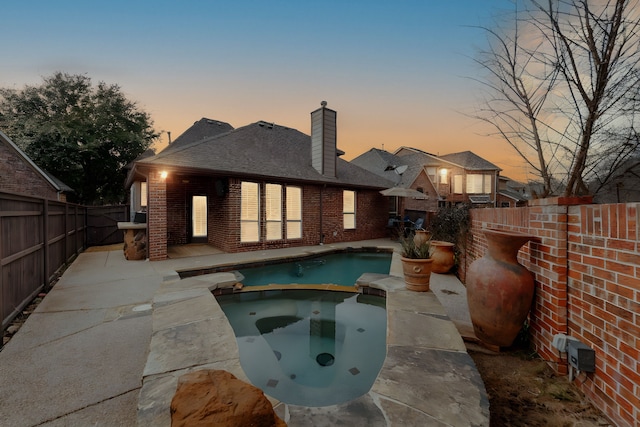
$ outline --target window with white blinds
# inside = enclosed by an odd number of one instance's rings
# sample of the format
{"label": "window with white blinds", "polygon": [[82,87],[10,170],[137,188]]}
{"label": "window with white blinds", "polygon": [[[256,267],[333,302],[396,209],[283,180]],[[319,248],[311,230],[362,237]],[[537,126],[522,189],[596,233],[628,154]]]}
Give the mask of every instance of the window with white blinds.
{"label": "window with white blinds", "polygon": [[282,186],[275,184],[266,184],[265,189],[265,206],[266,228],[266,240],[275,240],[282,239]]}
{"label": "window with white blinds", "polygon": [[147,207],[147,183],[148,182],[144,181],[140,183],[140,206],[143,207]]}
{"label": "window with white blinds", "polygon": [[241,182],[241,222],[240,230],[241,234],[240,238],[241,242],[258,242],[260,237],[259,220],[260,205],[259,200],[259,187],[258,183],[250,182]]}
{"label": "window with white blinds", "polygon": [[192,201],[192,237],[207,237],[207,196],[193,196]]}
{"label": "window with white blinds", "polygon": [[466,193],[471,194],[487,194],[491,193],[491,175],[475,174],[468,174],[467,176],[466,185],[467,183]]}
{"label": "window with white blinds", "polygon": [[286,186],[286,239],[298,239],[302,238],[302,190],[298,187],[292,187]]}
{"label": "window with white blinds", "polygon": [[463,194],[463,176],[461,175],[455,175],[453,179],[453,193],[456,194]]}
{"label": "window with white blinds", "polygon": [[344,229],[355,229],[355,205],[356,195],[355,191],[343,190],[343,219]]}

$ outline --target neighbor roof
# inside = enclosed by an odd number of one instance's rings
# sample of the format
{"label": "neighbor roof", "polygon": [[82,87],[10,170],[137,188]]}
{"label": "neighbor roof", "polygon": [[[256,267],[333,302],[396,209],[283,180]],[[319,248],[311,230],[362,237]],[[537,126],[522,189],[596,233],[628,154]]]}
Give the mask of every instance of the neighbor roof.
{"label": "neighbor roof", "polygon": [[9,137],[0,130],[0,142],[4,143],[20,157],[38,174],[57,192],[73,192],[74,190],[52,175],[46,172],[36,165]]}
{"label": "neighbor roof", "polygon": [[502,170],[492,163],[482,158],[470,151],[465,151],[463,152],[453,153],[445,155],[439,156],[440,159],[453,163],[463,167],[468,170]]}
{"label": "neighbor roof", "polygon": [[330,183],[369,188],[384,188],[393,186],[393,182],[339,158],[336,158],[336,178],[328,177],[321,174],[312,167],[311,156],[311,136],[290,128],[261,121],[208,138],[179,147],[175,147],[171,150],[164,150],[155,156],[136,162],[141,166],[148,166],[185,169],[191,172],[207,172],[221,175],[272,178],[301,182]]}

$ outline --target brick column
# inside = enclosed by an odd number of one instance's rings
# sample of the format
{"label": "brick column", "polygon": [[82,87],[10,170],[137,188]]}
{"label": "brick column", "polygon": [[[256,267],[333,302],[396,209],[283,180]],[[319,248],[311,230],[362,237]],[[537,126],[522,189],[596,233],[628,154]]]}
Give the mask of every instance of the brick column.
{"label": "brick column", "polygon": [[148,256],[150,261],[167,259],[167,221],[166,198],[166,181],[161,176],[161,172],[157,170],[151,170],[148,176],[148,210],[147,214],[148,230]]}
{"label": "brick column", "polygon": [[531,313],[531,336],[538,354],[544,359],[555,363],[557,371],[562,374],[567,374],[567,362],[565,358],[560,359],[558,350],[552,346],[553,336],[559,333],[569,334],[568,325],[568,243],[568,230],[570,223],[568,212],[568,206],[589,203],[592,198],[568,197],[556,197],[530,201],[529,220],[530,232],[541,240],[532,247],[530,269],[536,274],[536,294]]}

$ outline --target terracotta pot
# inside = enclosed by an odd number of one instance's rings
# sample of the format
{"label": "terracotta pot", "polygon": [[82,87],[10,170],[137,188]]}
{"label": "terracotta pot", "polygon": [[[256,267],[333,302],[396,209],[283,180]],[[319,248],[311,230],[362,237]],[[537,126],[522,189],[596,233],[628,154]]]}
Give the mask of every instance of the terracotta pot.
{"label": "terracotta pot", "polygon": [[448,273],[455,264],[454,244],[449,242],[441,241],[430,241],[430,256],[433,260],[432,269],[432,273]]}
{"label": "terracotta pot", "polygon": [[534,293],[534,275],[517,261],[519,248],[535,237],[521,233],[487,229],[483,231],[487,239],[488,249],[484,256],[474,261],[468,269],[466,287],[470,315],[476,336],[485,343],[504,347],[510,347],[522,327],[530,310]]}
{"label": "terracotta pot", "polygon": [[425,230],[416,230],[413,239],[414,243],[416,246],[420,246],[431,239],[431,233]]}
{"label": "terracotta pot", "polygon": [[401,257],[406,287],[409,290],[421,292],[429,291],[432,259],[416,259]]}

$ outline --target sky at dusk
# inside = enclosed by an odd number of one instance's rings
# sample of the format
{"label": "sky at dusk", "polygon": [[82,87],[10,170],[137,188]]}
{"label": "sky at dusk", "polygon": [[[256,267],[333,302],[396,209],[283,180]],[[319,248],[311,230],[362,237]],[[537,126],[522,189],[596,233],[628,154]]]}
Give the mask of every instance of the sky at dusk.
{"label": "sky at dusk", "polygon": [[392,152],[400,146],[412,146],[437,155],[469,150],[501,167],[503,175],[522,180],[528,179],[522,161],[504,141],[485,136],[491,129],[462,113],[473,112],[481,86],[472,80],[480,71],[471,58],[485,45],[485,35],[476,26],[491,26],[493,16],[510,9],[511,0],[332,0],[318,1],[290,0],[164,1],[19,0],[1,4],[3,34],[0,40],[0,87],[23,88],[26,84],[37,85],[56,71],[87,75],[95,83],[118,84],[127,97],[152,116],[156,130],[163,131],[159,148],[167,145],[169,130],[173,140],[202,116],[226,122],[237,128],[263,119],[310,133],[310,114],[324,99],[338,114],[338,147],[346,152],[347,161],[372,148],[383,148]]}

